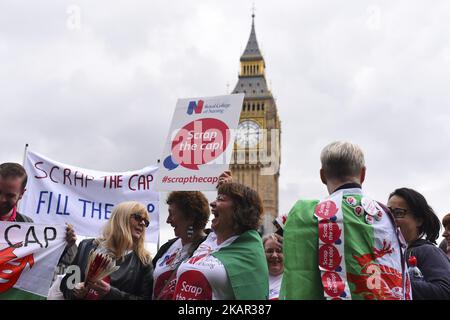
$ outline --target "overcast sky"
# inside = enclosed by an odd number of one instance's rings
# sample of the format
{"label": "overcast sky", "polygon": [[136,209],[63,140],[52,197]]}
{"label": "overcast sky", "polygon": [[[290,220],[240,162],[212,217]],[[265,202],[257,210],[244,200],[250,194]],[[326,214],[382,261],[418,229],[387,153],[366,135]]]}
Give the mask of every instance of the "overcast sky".
{"label": "overcast sky", "polygon": [[[299,198],[318,198],[326,195],[326,189],[319,181],[320,150],[334,140],[348,140],[359,144],[365,152],[367,168],[365,188],[367,193],[381,201],[387,201],[388,194],[396,188],[406,186],[422,192],[440,217],[449,212],[450,170],[450,29],[448,25],[450,2],[445,0],[423,1],[416,0],[380,1],[347,0],[343,1],[306,0],[278,1],[249,0],[111,1],[62,1],[1,0],[0,5],[0,78],[1,136],[0,162],[11,161],[22,162],[24,145],[28,142],[32,150],[58,161],[86,168],[107,171],[121,171],[137,169],[156,163],[161,153],[177,98],[221,95],[234,88],[239,70],[239,59],[250,35],[252,2],[256,7],[255,23],[257,38],[266,62],[268,82],[277,102],[282,128],[282,157],[280,181],[280,212],[287,212]],[[164,228],[163,241],[173,235],[170,228]],[[167,215],[163,207],[161,218],[163,225]]]}

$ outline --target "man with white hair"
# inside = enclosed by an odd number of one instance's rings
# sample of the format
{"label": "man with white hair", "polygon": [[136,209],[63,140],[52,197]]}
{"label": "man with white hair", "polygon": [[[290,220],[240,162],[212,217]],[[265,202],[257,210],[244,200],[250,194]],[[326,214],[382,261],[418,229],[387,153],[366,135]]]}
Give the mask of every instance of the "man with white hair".
{"label": "man with white hair", "polygon": [[299,200],[289,212],[284,229],[284,247],[285,267],[281,290],[280,299],[410,299],[410,290],[403,253],[405,243],[388,209],[382,204],[370,198],[363,192],[362,187],[366,174],[366,170],[363,152],[357,145],[347,142],[333,142],[322,149],[320,177],[328,190],[329,196],[322,200]]}

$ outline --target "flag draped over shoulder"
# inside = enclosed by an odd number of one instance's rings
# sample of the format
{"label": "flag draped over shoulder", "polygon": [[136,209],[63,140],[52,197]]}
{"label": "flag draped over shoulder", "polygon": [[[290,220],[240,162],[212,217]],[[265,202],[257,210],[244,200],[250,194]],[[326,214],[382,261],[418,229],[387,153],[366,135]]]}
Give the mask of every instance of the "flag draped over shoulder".
{"label": "flag draped over shoulder", "polygon": [[215,257],[222,262],[226,270],[231,283],[236,300],[267,300],[269,288],[268,285],[268,269],[265,254],[260,235],[254,230],[249,230],[240,235],[233,243],[212,254]]}
{"label": "flag draped over shoulder", "polygon": [[316,300],[320,299],[324,299],[323,290],[320,285],[321,281],[317,261],[318,236],[317,219],[314,215],[314,209],[319,202],[318,200],[303,200],[297,202],[291,210],[288,215],[284,231],[283,247],[284,259],[284,268],[283,277],[280,294],[280,299],[291,299],[295,300],[304,299]]}
{"label": "flag draped over shoulder", "polygon": [[65,247],[65,226],[59,225],[50,225],[29,223],[1,222],[0,225],[0,300],[13,299],[46,299],[54,274],[56,265]]}
{"label": "flag draped over shoulder", "polygon": [[403,260],[403,244],[390,214],[380,204],[364,195],[359,188],[339,190],[320,202],[316,200],[298,201],[289,213],[284,232],[284,250],[285,267],[279,299],[352,299],[399,300],[408,298],[409,294],[405,264]]}

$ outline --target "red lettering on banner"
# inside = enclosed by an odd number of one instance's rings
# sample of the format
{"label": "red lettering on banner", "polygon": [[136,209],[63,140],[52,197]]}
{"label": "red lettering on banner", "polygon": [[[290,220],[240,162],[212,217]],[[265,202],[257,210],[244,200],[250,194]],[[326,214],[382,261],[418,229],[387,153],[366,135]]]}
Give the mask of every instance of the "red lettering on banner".
{"label": "red lettering on banner", "polygon": [[[42,179],[49,178],[53,183],[57,184],[61,183],[65,185],[72,185],[72,181],[74,184],[74,186],[88,187],[88,181],[94,181],[94,177],[86,175],[82,172],[78,171],[72,172],[72,170],[68,168],[62,168],[56,165],[54,165],[46,169],[40,166],[46,164],[42,161],[39,161],[34,164],[35,169],[43,173],[43,175],[35,175],[34,178],[38,179]],[[72,178],[72,173],[73,175],[73,181]]]}
{"label": "red lettering on banner", "polygon": [[59,167],[58,166],[54,166],[50,171],[50,180],[55,183],[59,183],[57,181],[53,179],[53,170],[58,169],[59,171]]}
{"label": "red lettering on banner", "polygon": [[40,179],[47,178],[48,176],[46,171],[38,167],[39,164],[43,164],[45,162],[39,161],[34,164],[34,166],[37,170],[41,171],[46,175],[44,176],[35,176],[36,179]]}
{"label": "red lettering on banner", "polygon": [[[129,179],[128,184],[128,188],[133,191],[140,190],[149,190],[151,186],[151,183],[154,179],[152,174],[146,175],[141,175],[133,174]],[[137,188],[136,189],[135,184],[137,184]]]}
{"label": "red lettering on banner", "polygon": [[77,180],[80,181],[81,181],[81,187],[85,186],[84,185],[84,174],[78,171],[75,171],[74,176],[74,185],[77,186]]}
{"label": "red lettering on banner", "polygon": [[72,182],[70,177],[71,171],[71,170],[67,168],[63,171],[64,173],[63,174],[64,178],[63,183],[65,186],[66,182],[66,177],[69,181],[70,185],[72,185]]}

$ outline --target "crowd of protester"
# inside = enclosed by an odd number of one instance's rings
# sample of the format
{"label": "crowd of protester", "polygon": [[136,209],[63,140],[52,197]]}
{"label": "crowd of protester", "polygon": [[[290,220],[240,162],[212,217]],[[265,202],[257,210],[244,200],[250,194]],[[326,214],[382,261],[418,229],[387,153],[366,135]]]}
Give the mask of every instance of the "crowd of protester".
{"label": "crowd of protester", "polygon": [[[217,198],[209,204],[204,194],[198,191],[174,191],[167,196],[168,216],[166,221],[173,229],[175,237],[161,246],[153,258],[145,248],[145,230],[149,225],[150,216],[145,206],[137,202],[123,202],[115,206],[111,216],[105,225],[101,236],[94,239],[85,239],[77,246],[74,226],[66,225],[66,246],[58,266],[77,266],[81,272],[81,282],[69,285],[70,273],[61,276],[52,288],[52,292],[59,291],[64,299],[94,300],[103,299],[111,300],[142,299],[167,300],[188,299],[203,300],[332,299],[450,299],[450,214],[445,215],[442,221],[444,239],[440,244],[436,244],[441,228],[441,222],[423,195],[411,188],[398,188],[388,195],[386,206],[383,202],[373,200],[363,192],[366,170],[363,152],[357,145],[346,142],[335,142],[326,146],[321,153],[320,178],[330,195],[321,200],[299,200],[282,220],[277,219],[276,232],[265,235],[259,233],[263,212],[263,202],[255,190],[234,181],[229,170],[221,174],[217,188]],[[3,162],[0,166],[0,221],[33,222],[26,214],[17,212],[17,205],[26,190],[27,174],[20,164]],[[118,269],[103,279],[94,282],[87,279],[85,272],[91,250],[103,250],[115,258]],[[377,270],[379,278],[373,279],[373,270]],[[211,216],[211,229],[205,229]]]}

